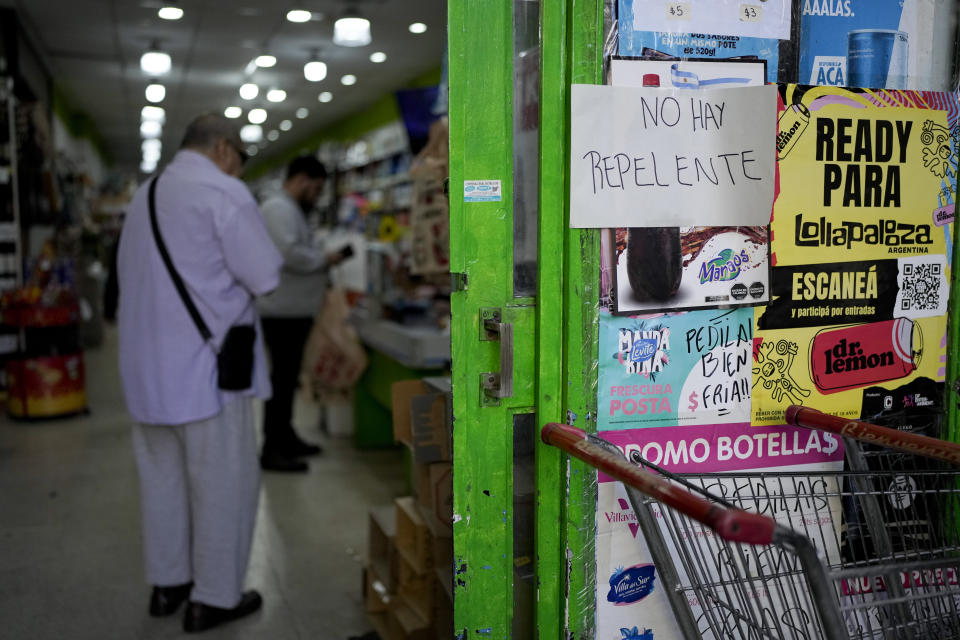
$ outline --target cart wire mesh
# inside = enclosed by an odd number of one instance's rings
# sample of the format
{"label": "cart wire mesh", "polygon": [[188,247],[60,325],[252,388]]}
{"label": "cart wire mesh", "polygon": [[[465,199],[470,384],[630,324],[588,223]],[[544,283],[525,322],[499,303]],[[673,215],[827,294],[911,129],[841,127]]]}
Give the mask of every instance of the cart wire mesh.
{"label": "cart wire mesh", "polygon": [[623,482],[684,638],[749,639],[960,639],[960,547],[958,501],[960,494],[960,446],[877,426],[843,420],[809,409],[790,413],[792,423],[844,435],[846,465],[836,472],[793,472],[673,474],[632,454],[629,463],[614,445],[566,425],[545,425],[542,438]]}

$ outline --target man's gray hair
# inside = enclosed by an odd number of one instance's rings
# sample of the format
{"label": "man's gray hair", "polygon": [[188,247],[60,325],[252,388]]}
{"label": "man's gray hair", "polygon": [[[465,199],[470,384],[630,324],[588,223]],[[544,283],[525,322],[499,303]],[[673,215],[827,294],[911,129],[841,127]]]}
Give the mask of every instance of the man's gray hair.
{"label": "man's gray hair", "polygon": [[243,147],[237,126],[221,115],[213,113],[206,113],[195,118],[188,126],[181,144],[181,149],[209,150],[213,148],[219,139],[225,139],[239,149]]}

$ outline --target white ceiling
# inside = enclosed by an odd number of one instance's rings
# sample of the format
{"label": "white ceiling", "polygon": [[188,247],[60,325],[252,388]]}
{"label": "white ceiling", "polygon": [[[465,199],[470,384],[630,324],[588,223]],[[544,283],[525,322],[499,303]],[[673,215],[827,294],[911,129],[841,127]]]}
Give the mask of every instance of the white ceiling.
{"label": "white ceiling", "polygon": [[[139,68],[139,58],[155,39],[172,58],[173,70],[160,81],[167,87],[162,163],[171,157],[189,120],[205,111],[222,111],[227,105],[239,105],[246,111],[258,105],[269,111],[263,132],[273,129],[284,119],[293,120],[294,127],[260,152],[262,157],[290,146],[307,134],[359,110],[414,78],[441,65],[446,37],[446,0],[180,0],[169,4],[156,0],[0,0],[0,5],[16,8],[26,34],[36,45],[56,83],[70,99],[73,107],[88,114],[98,127],[119,170],[135,170],[140,161],[139,121],[148,79]],[[353,6],[371,21],[373,44],[351,49],[332,44],[333,21]],[[305,81],[301,69],[315,48],[328,66],[328,77],[318,84]],[[276,67],[256,70],[249,80],[243,70],[253,58],[266,52],[278,58]],[[236,90],[247,80],[260,84],[261,95],[253,101],[242,101]],[[294,7],[314,11],[314,21],[299,24],[286,21],[285,13]],[[179,21],[164,21],[157,16],[158,7],[174,3],[185,11]],[[267,88],[284,88],[288,98],[278,105],[265,100]],[[420,36],[409,33],[408,24],[418,21],[427,24],[429,30]],[[387,61],[378,65],[369,61],[369,54],[376,51],[387,53]],[[341,75],[356,74],[358,83],[349,87],[339,84]],[[333,93],[333,101],[323,104],[316,99],[321,90]],[[298,107],[307,107],[311,113],[305,121],[293,116]]]}

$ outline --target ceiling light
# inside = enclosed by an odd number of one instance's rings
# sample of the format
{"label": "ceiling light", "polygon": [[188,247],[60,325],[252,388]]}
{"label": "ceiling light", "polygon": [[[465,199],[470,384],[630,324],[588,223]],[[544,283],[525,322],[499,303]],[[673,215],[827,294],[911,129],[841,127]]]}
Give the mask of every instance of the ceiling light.
{"label": "ceiling light", "polygon": [[165,97],[165,88],[162,84],[152,83],[145,88],[145,97],[147,101],[154,103],[158,103],[163,101]]}
{"label": "ceiling light", "polygon": [[145,154],[148,150],[155,149],[158,153],[162,148],[162,144],[160,140],[155,138],[150,139],[142,140],[141,149]]}
{"label": "ceiling light", "polygon": [[281,131],[289,131],[292,127],[292,122],[289,120],[284,119],[279,125],[279,127]]}
{"label": "ceiling light", "polygon": [[409,25],[408,29],[411,33],[416,34],[421,34],[427,31],[427,27],[424,23],[416,22]]}
{"label": "ceiling light", "polygon": [[160,122],[155,120],[146,120],[141,123],[140,128],[140,133],[143,138],[155,138],[159,137],[162,131],[162,126]]}
{"label": "ceiling light", "polygon": [[368,45],[371,41],[370,22],[365,18],[359,17],[354,13],[338,19],[334,24],[333,43],[340,46],[349,47],[356,47]]}
{"label": "ceiling light", "polygon": [[162,152],[158,149],[148,149],[143,151],[142,159],[146,162],[155,162],[159,161]]}
{"label": "ceiling light", "polygon": [[270,141],[276,141],[279,137],[279,132],[276,130],[272,130],[268,132],[266,137]]}
{"label": "ceiling light", "polygon": [[251,157],[256,155],[257,154],[259,150],[257,146],[255,145],[249,145],[246,150],[247,154],[247,155]]}
{"label": "ceiling light", "polygon": [[259,93],[259,88],[256,84],[250,83],[245,83],[240,87],[239,92],[240,97],[246,100],[251,100],[257,97]]}
{"label": "ceiling light", "polygon": [[333,97],[332,92],[324,91],[319,94],[318,98],[319,102],[323,103],[327,103],[332,101]]}
{"label": "ceiling light", "polygon": [[286,98],[286,92],[281,89],[273,88],[268,91],[266,95],[268,101],[276,103],[283,102]]}
{"label": "ceiling light", "polygon": [[143,107],[141,111],[141,121],[157,121],[161,123],[165,121],[165,111],[162,107],[149,105]]}
{"label": "ceiling light", "polygon": [[156,170],[157,164],[156,162],[150,162],[143,160],[140,166],[141,172],[148,174],[152,173]]}
{"label": "ceiling light", "polygon": [[240,131],[240,137],[243,142],[252,143],[259,142],[262,138],[262,127],[256,124],[249,124],[242,127]]}
{"label": "ceiling light", "polygon": [[347,86],[351,86],[355,84],[357,80],[356,76],[351,74],[343,75],[340,80],[343,85]]}
{"label": "ceiling light", "polygon": [[158,15],[161,19],[168,20],[180,20],[184,13],[182,8],[174,6],[164,6],[158,10]]}
{"label": "ceiling light", "polygon": [[303,71],[305,79],[312,82],[318,82],[324,80],[327,74],[327,65],[321,61],[314,60],[307,62],[304,66]]}
{"label": "ceiling light", "polygon": [[309,111],[306,107],[302,107],[297,109],[296,113],[296,117],[299,119],[304,119],[309,115]]}
{"label": "ceiling light", "polygon": [[291,22],[300,23],[304,23],[310,21],[312,17],[312,12],[305,10],[290,10],[286,15],[287,20]]}
{"label": "ceiling light", "polygon": [[224,116],[227,118],[234,119],[239,118],[242,114],[242,109],[237,106],[228,106],[224,111]]}
{"label": "ceiling light", "polygon": [[155,42],[151,47],[151,49],[142,55],[140,61],[140,65],[143,72],[151,76],[158,76],[167,74],[171,68],[171,59],[169,54],[159,51],[159,47]]}
{"label": "ceiling light", "polygon": [[260,55],[255,59],[255,63],[258,67],[267,68],[275,66],[277,61],[276,57],[271,55]]}
{"label": "ceiling light", "polygon": [[260,108],[256,108],[251,110],[248,114],[248,121],[253,124],[262,124],[267,118],[267,113],[265,109]]}
{"label": "ceiling light", "polygon": [[374,52],[369,56],[370,61],[374,63],[381,63],[386,61],[387,57],[385,53],[381,52]]}

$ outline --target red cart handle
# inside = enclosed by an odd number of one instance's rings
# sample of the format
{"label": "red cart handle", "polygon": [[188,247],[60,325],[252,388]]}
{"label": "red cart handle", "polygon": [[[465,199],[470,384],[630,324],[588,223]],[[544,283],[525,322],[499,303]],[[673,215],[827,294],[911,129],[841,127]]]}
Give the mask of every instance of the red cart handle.
{"label": "red cart handle", "polygon": [[861,441],[945,461],[954,464],[960,464],[960,445],[935,438],[906,432],[854,420],[845,419],[810,408],[791,404],[785,412],[785,419],[788,424],[829,432]]}
{"label": "red cart handle", "polygon": [[542,440],[593,466],[614,478],[708,527],[724,540],[750,544],[767,545],[772,543],[776,522],[769,517],[713,503],[664,480],[657,475],[628,462],[624,457],[615,454],[586,439],[587,435],[583,430],[557,423],[547,423],[540,432]]}

